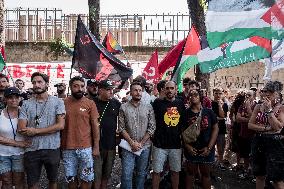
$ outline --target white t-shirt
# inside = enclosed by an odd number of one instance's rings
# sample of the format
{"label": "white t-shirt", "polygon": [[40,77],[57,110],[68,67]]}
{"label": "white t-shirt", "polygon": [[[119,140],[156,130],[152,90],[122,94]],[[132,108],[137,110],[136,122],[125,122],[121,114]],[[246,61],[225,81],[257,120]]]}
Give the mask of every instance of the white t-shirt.
{"label": "white t-shirt", "polygon": [[[0,136],[14,140],[14,134],[16,135],[15,138],[16,141],[23,141],[24,139],[25,138],[21,135],[17,133],[18,118],[11,119],[13,126],[13,128],[11,124],[10,119],[5,117],[3,110],[0,115]],[[24,153],[24,148],[16,147],[5,145],[0,144],[0,156],[5,156],[20,155]],[[14,131],[13,133],[13,129],[14,127]]]}

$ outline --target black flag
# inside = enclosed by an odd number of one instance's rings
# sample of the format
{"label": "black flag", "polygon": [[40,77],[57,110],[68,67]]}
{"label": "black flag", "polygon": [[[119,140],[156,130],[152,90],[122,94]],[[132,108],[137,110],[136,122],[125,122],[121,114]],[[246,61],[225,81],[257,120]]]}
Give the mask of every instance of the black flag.
{"label": "black flag", "polygon": [[132,69],[128,67],[122,62],[106,50],[94,36],[87,28],[84,24],[79,15],[78,17],[76,35],[72,63],[72,67],[76,70],[81,73],[84,78],[94,79],[99,80],[108,79],[114,82],[118,85],[125,81],[132,75],[133,71]]}

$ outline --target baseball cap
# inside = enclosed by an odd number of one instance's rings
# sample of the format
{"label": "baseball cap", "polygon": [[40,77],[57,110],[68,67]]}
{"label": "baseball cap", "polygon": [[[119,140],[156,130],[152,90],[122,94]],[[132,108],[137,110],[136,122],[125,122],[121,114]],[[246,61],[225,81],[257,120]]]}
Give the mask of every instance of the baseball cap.
{"label": "baseball cap", "polygon": [[94,79],[89,79],[87,82],[87,86],[94,85],[98,85],[98,82]]}
{"label": "baseball cap", "polygon": [[11,95],[15,95],[20,96],[21,95],[19,89],[15,87],[8,87],[10,88],[6,88],[4,92],[4,97],[7,97]]}
{"label": "baseball cap", "polygon": [[109,88],[113,88],[114,86],[110,80],[101,80],[98,85],[99,88],[106,88],[104,89]]}

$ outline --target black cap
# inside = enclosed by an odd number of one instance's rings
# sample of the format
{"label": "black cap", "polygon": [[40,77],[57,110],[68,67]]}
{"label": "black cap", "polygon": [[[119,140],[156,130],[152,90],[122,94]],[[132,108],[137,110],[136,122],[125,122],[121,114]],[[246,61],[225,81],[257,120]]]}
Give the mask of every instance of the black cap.
{"label": "black cap", "polygon": [[20,96],[21,94],[18,88],[14,87],[8,87],[10,88],[6,88],[4,92],[4,97],[7,97],[11,95],[15,95]]}
{"label": "black cap", "polygon": [[98,84],[98,83],[95,79],[91,79],[87,81],[87,86],[93,85],[97,86]]}
{"label": "black cap", "polygon": [[54,87],[65,86],[67,85],[64,83],[58,83],[54,85]]}
{"label": "black cap", "polygon": [[110,80],[101,80],[99,83],[98,87],[101,88],[105,88],[103,89],[109,88],[113,88],[114,86]]}

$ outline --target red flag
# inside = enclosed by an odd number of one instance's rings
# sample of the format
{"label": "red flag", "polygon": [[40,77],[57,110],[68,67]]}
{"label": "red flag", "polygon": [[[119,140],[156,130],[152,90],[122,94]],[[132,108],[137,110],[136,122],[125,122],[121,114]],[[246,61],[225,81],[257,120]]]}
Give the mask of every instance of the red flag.
{"label": "red flag", "polygon": [[159,77],[158,62],[158,53],[156,49],[155,51],[152,55],[149,61],[143,71],[142,76],[145,77],[146,80],[148,80],[153,83],[157,83],[159,81]]}
{"label": "red flag", "polygon": [[165,72],[171,67],[175,67],[176,62],[177,62],[184,45],[186,41],[186,39],[185,39],[181,41],[168,52],[166,56],[160,63],[158,66],[159,74],[162,77]]}

